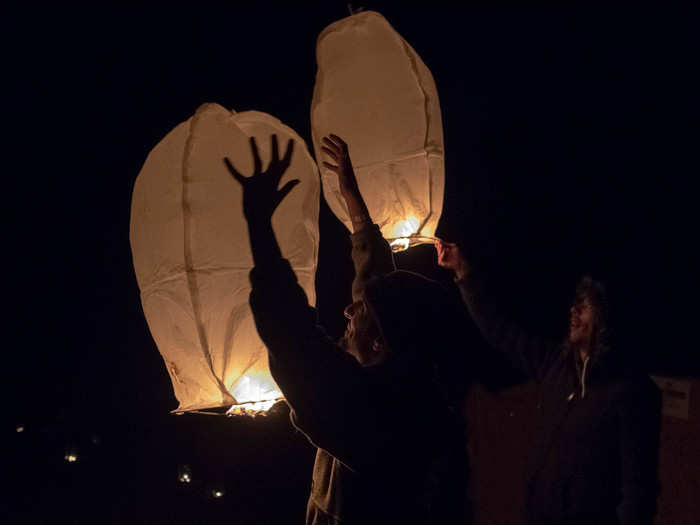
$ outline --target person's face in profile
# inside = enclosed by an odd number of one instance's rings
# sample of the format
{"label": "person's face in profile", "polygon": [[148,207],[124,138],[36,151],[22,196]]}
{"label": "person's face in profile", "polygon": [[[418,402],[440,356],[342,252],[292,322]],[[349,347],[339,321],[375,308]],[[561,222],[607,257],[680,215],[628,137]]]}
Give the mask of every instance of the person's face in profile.
{"label": "person's face in profile", "polygon": [[573,344],[585,344],[591,341],[591,335],[593,331],[595,316],[593,307],[590,301],[586,296],[582,298],[577,299],[571,307],[570,312],[569,341]]}
{"label": "person's face in profile", "polygon": [[370,366],[381,362],[385,349],[383,344],[379,344],[381,339],[377,325],[373,317],[370,313],[364,301],[360,300],[352,303],[345,308],[344,314],[348,321],[345,334],[341,340],[341,346],[363,366]]}

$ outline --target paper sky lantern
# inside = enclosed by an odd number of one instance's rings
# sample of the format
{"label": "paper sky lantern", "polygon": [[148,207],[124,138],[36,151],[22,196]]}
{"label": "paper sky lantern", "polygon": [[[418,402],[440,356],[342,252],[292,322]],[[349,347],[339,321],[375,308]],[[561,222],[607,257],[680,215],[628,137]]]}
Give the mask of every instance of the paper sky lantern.
{"label": "paper sky lantern", "polygon": [[318,249],[319,178],[316,166],[297,133],[269,115],[253,111],[234,113],[214,103],[200,106],[193,117],[177,126],[149,154],[135,184],[132,200],[130,237],[134,264],[144,312],[151,332],[168,370],[179,405],[175,412],[194,411],[234,405],[265,409],[282,396],[269,371],[266,350],[257,333],[249,306],[249,272],[253,265],[246,222],[242,210],[242,190],[224,165],[223,158],[228,157],[242,174],[251,174],[253,167],[249,138],[255,135],[265,167],[270,157],[270,135],[276,133],[283,148],[290,137],[297,141],[292,162],[281,182],[298,178],[301,182],[282,202],[273,217],[273,226],[284,257],[289,260],[311,304],[315,303],[314,282]]}
{"label": "paper sky lantern", "polygon": [[311,111],[313,141],[323,180],[324,195],[332,211],[350,229],[351,223],[347,208],[339,192],[337,175],[321,166],[321,139],[330,132],[340,136],[349,144],[351,157],[360,189],[373,219],[394,249],[403,249],[415,244],[432,241],[442,209],[444,186],[444,154],[441,115],[436,86],[430,72],[417,54],[379,13],[368,11],[332,23],[320,35],[317,42],[317,59],[318,67]]}

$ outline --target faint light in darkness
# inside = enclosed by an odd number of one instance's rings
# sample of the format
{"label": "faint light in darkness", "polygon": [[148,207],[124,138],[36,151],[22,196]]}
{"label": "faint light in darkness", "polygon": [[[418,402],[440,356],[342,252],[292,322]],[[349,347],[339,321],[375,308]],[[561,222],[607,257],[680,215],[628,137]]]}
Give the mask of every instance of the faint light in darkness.
{"label": "faint light in darkness", "polygon": [[70,463],[76,462],[78,458],[76,454],[72,453],[67,453],[64,457],[65,460]]}
{"label": "faint light in darkness", "polygon": [[19,433],[23,432],[24,430],[24,426],[22,425],[18,425],[16,428],[16,432]]}
{"label": "faint light in darkness", "polygon": [[181,465],[178,469],[178,480],[182,483],[186,484],[192,482],[192,476],[190,467],[187,465]]}

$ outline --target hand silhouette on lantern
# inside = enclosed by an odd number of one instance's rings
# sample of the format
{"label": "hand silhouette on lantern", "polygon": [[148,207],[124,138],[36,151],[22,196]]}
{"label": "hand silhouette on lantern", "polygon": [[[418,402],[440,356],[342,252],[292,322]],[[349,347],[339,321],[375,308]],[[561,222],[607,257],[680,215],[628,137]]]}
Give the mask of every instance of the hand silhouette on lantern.
{"label": "hand silhouette on lantern", "polygon": [[297,179],[289,181],[278,189],[280,181],[290,164],[294,148],[294,139],[289,139],[284,156],[280,159],[277,135],[273,134],[271,138],[271,157],[270,162],[266,170],[262,171],[262,163],[255,138],[251,136],[250,141],[254,165],[254,173],[249,177],[245,177],[236,169],[228,158],[223,159],[233,178],[237,180],[243,188],[243,208],[246,219],[250,222],[269,222],[276,208],[286,196],[301,181]]}

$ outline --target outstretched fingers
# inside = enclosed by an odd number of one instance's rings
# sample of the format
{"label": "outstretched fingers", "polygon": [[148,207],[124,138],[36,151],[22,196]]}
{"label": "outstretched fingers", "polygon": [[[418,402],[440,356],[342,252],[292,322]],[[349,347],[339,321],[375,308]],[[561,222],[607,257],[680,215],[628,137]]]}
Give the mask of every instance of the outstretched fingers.
{"label": "outstretched fingers", "polygon": [[346,142],[338,136],[334,134],[330,134],[329,136],[334,143],[338,148],[343,156],[347,156],[348,154],[348,146]]}
{"label": "outstretched fingers", "polygon": [[294,179],[289,181],[282,186],[279,190],[278,195],[278,202],[281,202],[291,191],[294,187],[300,183],[300,179]]}
{"label": "outstretched fingers", "polygon": [[341,156],[338,151],[333,150],[328,147],[324,146],[321,147],[321,148],[323,152],[336,162],[340,161]]}
{"label": "outstretched fingers", "polygon": [[276,164],[279,160],[279,152],[278,139],[276,134],[271,134],[271,159],[270,164]]}
{"label": "outstretched fingers", "polygon": [[338,157],[342,157],[343,150],[342,145],[332,140],[331,140],[330,136],[327,136],[322,139],[322,150],[324,147],[327,152],[334,152],[331,154]]}
{"label": "outstretched fingers", "polygon": [[338,173],[340,169],[341,168],[337,165],[335,165],[325,161],[322,162],[323,166],[330,170],[335,172]]}
{"label": "outstretched fingers", "polygon": [[284,171],[288,168],[291,163],[291,161],[294,149],[294,140],[290,138],[287,144],[287,148],[283,157],[280,163],[281,170]]}
{"label": "outstretched fingers", "polygon": [[347,145],[343,139],[336,135],[332,133],[328,135],[331,140],[335,143],[341,148],[347,148]]}
{"label": "outstretched fingers", "polygon": [[257,144],[255,137],[250,137],[251,153],[252,151],[254,166],[254,175],[259,175],[262,171],[262,163],[259,152]]}

